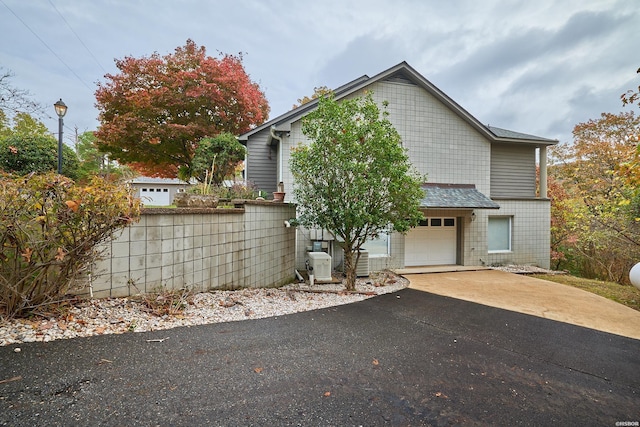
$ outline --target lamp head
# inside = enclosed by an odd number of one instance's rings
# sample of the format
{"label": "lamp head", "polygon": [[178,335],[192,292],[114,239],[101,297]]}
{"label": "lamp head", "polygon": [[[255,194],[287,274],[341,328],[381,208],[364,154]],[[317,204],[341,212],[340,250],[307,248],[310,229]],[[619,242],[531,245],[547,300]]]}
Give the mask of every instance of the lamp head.
{"label": "lamp head", "polygon": [[54,105],[56,113],[58,116],[60,118],[64,117],[67,111],[67,107],[65,103],[61,99],[54,104]]}

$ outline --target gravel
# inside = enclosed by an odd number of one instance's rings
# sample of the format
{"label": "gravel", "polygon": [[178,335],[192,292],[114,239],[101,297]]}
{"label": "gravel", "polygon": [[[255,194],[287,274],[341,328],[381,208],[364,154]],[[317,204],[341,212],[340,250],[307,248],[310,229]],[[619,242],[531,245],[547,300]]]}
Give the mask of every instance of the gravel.
{"label": "gravel", "polygon": [[[245,320],[283,315],[298,312],[318,309],[360,301],[380,294],[396,292],[408,286],[408,280],[386,271],[375,278],[357,280],[355,293],[345,293],[343,284],[315,284],[312,288],[306,283],[293,284],[278,288],[245,289],[233,291],[214,291],[191,294],[178,292],[132,297],[82,300],[60,308],[53,314],[24,319],[0,320],[0,346],[30,342],[47,342],[55,340],[98,335],[164,330],[176,327]],[[181,309],[171,309],[171,301]]]}
{"label": "gravel", "polygon": [[559,271],[546,269],[531,265],[516,265],[508,264],[510,265],[498,266],[493,266],[490,268],[516,274],[544,274],[555,275],[566,274],[566,271]]}

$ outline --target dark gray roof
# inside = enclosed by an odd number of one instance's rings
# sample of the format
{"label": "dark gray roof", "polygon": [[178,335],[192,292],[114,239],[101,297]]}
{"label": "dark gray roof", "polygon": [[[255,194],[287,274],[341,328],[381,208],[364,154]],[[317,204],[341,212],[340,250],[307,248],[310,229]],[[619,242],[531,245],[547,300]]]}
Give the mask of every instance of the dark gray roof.
{"label": "dark gray roof", "polygon": [[477,190],[474,185],[460,184],[439,184],[429,183],[422,186],[425,191],[425,196],[421,202],[421,207],[425,208],[460,209],[500,209],[499,205]]}
{"label": "dark gray roof", "polygon": [[[136,184],[151,184],[174,185],[183,185],[188,184],[183,181],[179,179],[175,178],[164,178],[141,176],[139,176],[128,181],[131,183]],[[190,183],[197,183],[196,179],[192,179]]]}
{"label": "dark gray roof", "polygon": [[496,136],[502,138],[533,141],[540,141],[544,142],[557,143],[557,141],[550,139],[528,134],[513,131],[496,127],[490,126],[486,127]]}

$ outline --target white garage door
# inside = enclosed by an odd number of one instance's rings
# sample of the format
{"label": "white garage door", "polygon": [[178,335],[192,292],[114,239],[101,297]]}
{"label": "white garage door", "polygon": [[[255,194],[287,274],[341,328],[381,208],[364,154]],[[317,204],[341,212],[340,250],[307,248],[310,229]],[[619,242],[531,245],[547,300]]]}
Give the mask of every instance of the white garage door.
{"label": "white garage door", "polygon": [[170,194],[169,189],[165,188],[156,188],[149,187],[145,188],[140,188],[140,196],[142,201],[144,205],[161,206],[166,206],[170,205]]}
{"label": "white garage door", "polygon": [[457,243],[456,222],[456,218],[427,218],[420,226],[413,229],[408,232],[405,238],[405,266],[446,265],[456,264]]}

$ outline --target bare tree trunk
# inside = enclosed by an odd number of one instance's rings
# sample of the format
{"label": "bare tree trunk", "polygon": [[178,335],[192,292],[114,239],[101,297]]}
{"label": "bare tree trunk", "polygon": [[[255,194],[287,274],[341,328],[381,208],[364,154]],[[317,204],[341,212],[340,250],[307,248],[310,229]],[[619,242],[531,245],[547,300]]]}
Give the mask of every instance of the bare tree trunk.
{"label": "bare tree trunk", "polygon": [[345,247],[344,252],[344,257],[346,281],[345,286],[346,290],[351,291],[355,290],[356,274],[356,263],[358,259],[354,260],[354,253],[351,248]]}

